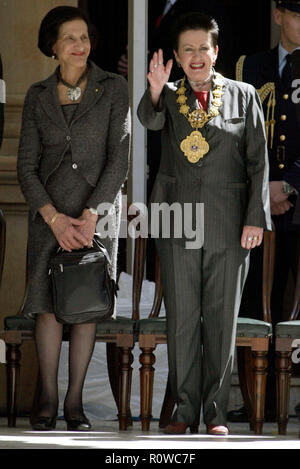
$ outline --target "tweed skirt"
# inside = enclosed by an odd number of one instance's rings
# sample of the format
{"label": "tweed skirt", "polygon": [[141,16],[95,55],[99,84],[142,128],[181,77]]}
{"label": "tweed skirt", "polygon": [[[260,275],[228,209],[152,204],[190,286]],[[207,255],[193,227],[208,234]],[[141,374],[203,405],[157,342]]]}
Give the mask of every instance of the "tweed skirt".
{"label": "tweed skirt", "polygon": [[[45,313],[53,313],[51,283],[49,273],[49,260],[56,252],[59,245],[51,229],[44,221],[39,212],[35,217],[29,211],[28,230],[28,283],[25,302],[23,306],[23,314],[28,317],[34,318],[36,314]],[[94,188],[86,181],[72,161],[71,148],[65,155],[60,165],[49,178],[45,188],[57,210],[67,215],[75,218],[79,217],[86,206]],[[110,214],[110,225],[113,229],[110,237],[101,238],[111,258],[111,277],[116,280],[118,239],[121,211],[121,191],[116,198],[113,209]],[[62,106],[67,123],[70,123],[76,110],[77,104]]]}
{"label": "tweed skirt", "polygon": [[[33,318],[35,314],[44,313],[53,313],[51,285],[50,276],[48,275],[50,258],[56,253],[59,245],[52,231],[39,214],[37,214],[34,219],[29,211],[28,232],[28,267],[29,279],[26,298],[23,308],[23,315]],[[86,202],[91,194],[93,189],[83,178],[80,174],[74,172],[70,174],[70,167],[72,168],[71,155],[67,155],[59,168],[49,181],[46,188],[57,210],[69,216],[77,218],[86,206]],[[116,280],[118,239],[120,220],[121,194],[118,194],[114,205],[115,211],[110,215],[114,229],[114,236],[102,238],[102,241],[109,253],[111,260],[111,276]]]}

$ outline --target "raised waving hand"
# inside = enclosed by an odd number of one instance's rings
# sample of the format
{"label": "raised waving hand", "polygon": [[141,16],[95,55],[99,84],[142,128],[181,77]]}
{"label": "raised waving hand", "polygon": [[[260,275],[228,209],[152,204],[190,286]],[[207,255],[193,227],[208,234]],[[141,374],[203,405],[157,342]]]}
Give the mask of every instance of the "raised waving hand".
{"label": "raised waving hand", "polygon": [[160,95],[165,84],[168,82],[170,75],[173,63],[172,59],[169,60],[165,66],[163,62],[163,52],[161,48],[156,52],[154,53],[149,66],[149,72],[147,76],[150,86],[150,90],[152,101],[155,108],[159,100]]}

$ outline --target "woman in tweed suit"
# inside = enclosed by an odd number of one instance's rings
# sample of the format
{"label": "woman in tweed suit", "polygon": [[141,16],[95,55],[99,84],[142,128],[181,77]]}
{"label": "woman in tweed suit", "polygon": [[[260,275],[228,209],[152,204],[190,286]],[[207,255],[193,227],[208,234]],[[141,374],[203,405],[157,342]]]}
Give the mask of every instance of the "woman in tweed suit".
{"label": "woman in tweed suit", "polygon": [[[218,26],[212,18],[196,13],[191,13],[179,19],[174,28],[174,54],[185,75],[184,79],[168,84],[172,63],[171,59],[164,67],[162,49],[153,55],[148,75],[149,86],[140,103],[137,113],[143,125],[152,130],[162,130],[162,152],[160,166],[150,200],[151,226],[155,226],[157,235],[156,243],[161,266],[167,321],[168,353],[170,382],[177,407],[171,422],[165,429],[166,433],[185,433],[188,427],[195,432],[198,425],[202,400],[204,417],[208,434],[227,435],[227,408],[235,342],[235,330],[241,295],[248,268],[249,250],[261,244],[264,228],[270,228],[268,184],[268,164],[263,115],[258,95],[252,86],[224,78],[212,69],[218,54]],[[179,226],[171,223],[170,238],[164,237],[153,221],[154,208],[165,202],[174,207],[181,206],[185,217],[184,209],[189,205],[194,208],[193,231],[204,231],[204,243],[187,247],[187,234],[178,237]],[[197,218],[197,203],[204,204],[204,224]],[[174,214],[173,221],[180,220]]]}
{"label": "woman in tweed suit", "polygon": [[[48,262],[59,246],[69,252],[92,244],[98,218],[97,209],[101,203],[108,203],[115,232],[103,241],[111,255],[113,265],[111,275],[115,277],[121,194],[121,187],[126,177],[128,169],[129,137],[130,127],[127,82],[120,76],[103,71],[88,59],[94,40],[93,30],[86,17],[79,9],[71,7],[57,7],[50,11],[42,21],[39,33],[39,48],[47,56],[57,59],[60,65],[54,74],[45,80],[34,84],[30,88],[25,99],[18,157],[18,175],[21,188],[30,208],[28,245],[29,277],[28,295],[24,307],[24,315],[36,318],[35,338],[40,371],[41,387],[37,412],[33,419],[33,428],[46,431],[55,427],[58,402],[57,375],[63,328],[56,320],[53,312],[48,271]],[[64,404],[64,416],[70,430],[88,430],[91,426],[83,411],[82,391],[87,368],[94,348],[96,324],[72,325],[70,333],[69,384]]]}

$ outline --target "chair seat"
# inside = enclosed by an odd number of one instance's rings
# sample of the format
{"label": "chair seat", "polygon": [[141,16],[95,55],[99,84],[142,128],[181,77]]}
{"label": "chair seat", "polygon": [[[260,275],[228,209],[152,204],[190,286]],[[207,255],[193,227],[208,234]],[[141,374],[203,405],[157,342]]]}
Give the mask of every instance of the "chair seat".
{"label": "chair seat", "polygon": [[[263,321],[256,320],[247,318],[238,318],[237,331],[237,336],[242,337],[266,337],[271,335],[272,331],[272,325]],[[138,322],[138,328],[140,334],[162,334],[166,333],[166,317],[160,317],[158,318],[153,318],[143,319]]]}
{"label": "chair seat", "polygon": [[279,338],[299,338],[300,336],[300,320],[294,320],[290,321],[282,322],[276,324],[276,337]]}
{"label": "chair seat", "polygon": [[[108,319],[102,322],[97,324],[97,333],[104,334],[115,334],[120,333],[133,334],[135,329],[135,321],[130,318],[122,317],[117,316],[116,319]],[[16,315],[12,316],[9,316],[4,319],[5,329],[15,331],[33,331],[35,328],[35,320],[27,318],[22,315]],[[65,328],[68,329],[69,325]]]}
{"label": "chair seat", "polygon": [[138,332],[141,334],[166,334],[166,318],[164,317],[158,317],[156,318],[150,318],[142,319],[138,321]]}
{"label": "chair seat", "polygon": [[107,334],[133,334],[135,331],[135,323],[137,322],[130,318],[119,316],[117,316],[116,319],[108,319],[97,324],[96,333]]}
{"label": "chair seat", "polygon": [[33,331],[35,328],[35,320],[33,319],[26,318],[25,316],[21,315],[12,315],[14,316],[9,316],[5,317],[4,322],[5,330],[18,331]]}
{"label": "chair seat", "polygon": [[253,338],[260,337],[269,337],[272,333],[272,324],[262,321],[249,318],[245,318],[239,317],[237,321],[237,334],[236,332],[237,337],[249,337]]}

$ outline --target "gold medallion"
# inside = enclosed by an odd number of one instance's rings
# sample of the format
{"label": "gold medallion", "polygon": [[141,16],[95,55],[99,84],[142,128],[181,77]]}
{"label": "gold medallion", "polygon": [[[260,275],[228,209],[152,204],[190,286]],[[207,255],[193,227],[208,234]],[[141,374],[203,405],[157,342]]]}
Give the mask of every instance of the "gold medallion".
{"label": "gold medallion", "polygon": [[196,109],[188,115],[188,120],[193,128],[201,128],[207,121],[207,113],[202,109]]}
{"label": "gold medallion", "polygon": [[182,141],[180,147],[184,154],[187,158],[189,162],[193,163],[197,163],[209,150],[209,145],[205,139],[202,135],[200,131],[197,130],[192,132],[189,136]]}
{"label": "gold medallion", "polygon": [[222,104],[222,99],[224,83],[222,75],[215,73],[213,81],[214,87],[212,91],[213,99],[212,99],[210,108],[207,113],[201,108],[196,109],[190,113],[190,107],[186,104],[187,98],[185,94],[186,89],[184,85],[185,77],[182,79],[181,84],[176,93],[178,94],[177,102],[179,105],[179,112],[187,118],[192,128],[196,129],[180,143],[180,148],[190,163],[197,163],[203,156],[209,152],[209,145],[198,129],[204,127],[204,125],[219,114],[219,108]]}

